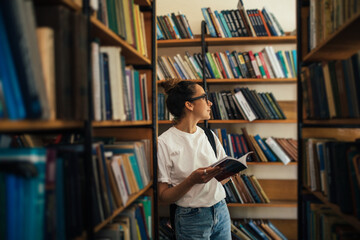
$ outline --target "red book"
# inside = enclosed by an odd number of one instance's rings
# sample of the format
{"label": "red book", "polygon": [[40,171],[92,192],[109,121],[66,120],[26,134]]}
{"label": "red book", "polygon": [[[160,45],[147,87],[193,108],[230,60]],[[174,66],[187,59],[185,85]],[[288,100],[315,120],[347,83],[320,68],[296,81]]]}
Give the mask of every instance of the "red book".
{"label": "red book", "polygon": [[261,53],[263,52],[259,52],[258,54],[261,62],[263,66],[265,73],[268,79],[270,79],[270,75],[266,64],[264,58],[263,54]]}
{"label": "red book", "polygon": [[218,52],[215,52],[215,55],[218,61],[219,65],[221,69],[220,69],[224,78],[229,78],[227,79],[231,78],[226,74],[225,68],[222,63],[220,56]]}
{"label": "red book", "polygon": [[261,74],[254,55],[252,51],[249,51],[248,54],[250,58],[251,63],[253,67],[255,74],[257,78],[261,78]]}

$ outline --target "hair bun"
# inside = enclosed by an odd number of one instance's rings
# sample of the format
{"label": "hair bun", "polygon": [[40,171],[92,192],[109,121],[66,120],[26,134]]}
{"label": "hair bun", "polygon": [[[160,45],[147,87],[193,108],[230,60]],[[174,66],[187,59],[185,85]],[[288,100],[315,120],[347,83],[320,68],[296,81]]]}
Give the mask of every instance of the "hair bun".
{"label": "hair bun", "polygon": [[162,87],[163,87],[166,94],[169,94],[173,88],[174,89],[177,85],[177,84],[183,80],[180,79],[170,79],[165,81],[160,84],[161,86]]}

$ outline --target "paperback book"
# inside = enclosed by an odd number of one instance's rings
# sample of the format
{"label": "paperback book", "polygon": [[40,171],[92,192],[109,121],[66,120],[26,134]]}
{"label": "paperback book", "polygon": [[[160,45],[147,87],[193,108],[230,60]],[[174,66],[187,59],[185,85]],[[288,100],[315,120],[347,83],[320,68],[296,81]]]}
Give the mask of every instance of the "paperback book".
{"label": "paperback book", "polygon": [[252,155],[252,152],[248,152],[248,153],[239,158],[234,158],[230,156],[227,156],[224,158],[211,165],[210,166],[210,167],[214,167],[218,166],[224,170],[217,175],[214,177],[219,181],[221,181],[246,169],[247,169],[247,161],[251,161],[250,156],[251,153]]}

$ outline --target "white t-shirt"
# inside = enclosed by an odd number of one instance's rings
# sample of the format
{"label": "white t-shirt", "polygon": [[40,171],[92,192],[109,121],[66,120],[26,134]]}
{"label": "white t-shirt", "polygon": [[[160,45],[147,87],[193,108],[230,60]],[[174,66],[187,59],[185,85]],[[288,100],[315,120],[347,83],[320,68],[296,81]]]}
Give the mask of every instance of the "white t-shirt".
{"label": "white t-shirt", "polygon": [[[213,133],[215,140],[217,152],[217,159],[209,141],[203,129],[197,126],[196,132],[192,134],[181,131],[174,127],[172,127],[158,137],[158,182],[167,183],[175,186],[179,184],[195,170],[202,167],[207,167],[218,160],[226,156],[226,154],[217,136]],[[209,207],[224,199],[226,195],[222,184],[214,178],[205,184],[196,184],[181,198],[175,203],[178,205],[184,207]]]}

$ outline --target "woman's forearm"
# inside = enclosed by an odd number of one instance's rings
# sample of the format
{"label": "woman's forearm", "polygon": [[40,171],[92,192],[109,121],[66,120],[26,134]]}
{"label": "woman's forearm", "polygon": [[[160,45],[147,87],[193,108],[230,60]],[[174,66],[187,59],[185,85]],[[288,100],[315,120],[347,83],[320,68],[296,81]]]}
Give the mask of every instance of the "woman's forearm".
{"label": "woman's forearm", "polygon": [[170,188],[166,186],[166,188],[162,190],[163,189],[159,189],[159,198],[161,202],[168,203],[172,203],[177,201],[189,191],[194,185],[189,178],[186,178],[184,181],[177,185],[173,187],[170,187]]}

